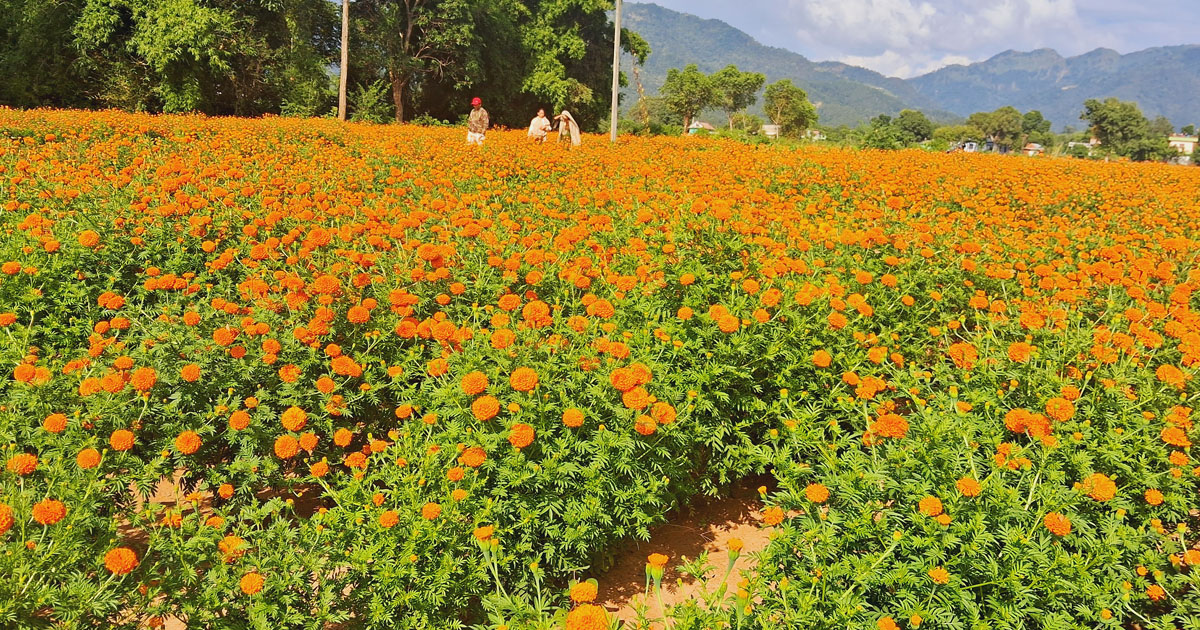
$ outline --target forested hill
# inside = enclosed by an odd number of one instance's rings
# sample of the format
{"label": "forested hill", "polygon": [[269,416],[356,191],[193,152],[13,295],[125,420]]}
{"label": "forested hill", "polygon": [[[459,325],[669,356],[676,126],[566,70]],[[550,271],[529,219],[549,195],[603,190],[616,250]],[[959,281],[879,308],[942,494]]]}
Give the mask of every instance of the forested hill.
{"label": "forested hill", "polygon": [[1177,126],[1200,122],[1200,46],[1162,47],[1123,55],[1104,48],[1068,59],[1049,48],[1025,53],[1009,51],[977,64],[951,66],[908,80],[884,76],[871,70],[836,62],[814,62],[797,53],[763,45],[749,35],[721,21],[701,18],[647,3],[626,4],[626,24],[648,41],[653,52],[647,61],[644,83],[648,93],[655,94],[669,69],[695,62],[702,71],[711,73],[729,64],[767,75],[767,82],[788,78],[805,89],[818,109],[821,125],[853,125],[882,113],[893,115],[904,108],[920,109],[937,121],[1011,105],[1022,111],[1038,109],[1059,129],[1069,125],[1079,126],[1084,100],[1112,96],[1137,102],[1147,116],[1165,115]]}
{"label": "forested hill", "polygon": [[1086,99],[1112,97],[1136,102],[1148,117],[1165,116],[1177,127],[1200,122],[1200,45],[1153,48],[1123,55],[1111,49],[1098,49],[1082,55],[1065,58],[1049,48],[1027,52],[1008,51],[969,66],[953,65],[909,81],[920,93],[949,110],[962,115],[978,111],[989,111],[1004,105],[1013,105],[1022,110],[1038,109],[1058,128],[1068,125],[1082,126],[1078,118]]}
{"label": "forested hill", "polygon": [[880,114],[893,115],[906,108],[920,109],[935,118],[953,117],[939,110],[935,102],[924,96],[903,80],[884,76],[869,70],[838,63],[816,63],[794,52],[763,45],[745,33],[719,20],[710,20],[670,10],[654,4],[629,3],[625,5],[624,21],[626,26],[646,39],[652,51],[646,64],[643,80],[647,93],[654,94],[662,84],[669,69],[694,63],[707,74],[734,63],[740,70],[765,73],[768,83],[781,79],[789,79],[805,89],[817,108],[822,125],[854,125]]}

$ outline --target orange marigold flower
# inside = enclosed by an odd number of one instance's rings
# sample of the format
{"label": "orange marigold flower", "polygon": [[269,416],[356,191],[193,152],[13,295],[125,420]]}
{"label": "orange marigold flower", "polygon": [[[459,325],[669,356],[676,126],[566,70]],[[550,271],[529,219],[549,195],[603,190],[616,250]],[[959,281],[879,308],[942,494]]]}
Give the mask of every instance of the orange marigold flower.
{"label": "orange marigold flower", "polygon": [[1060,422],[1064,422],[1071,419],[1075,413],[1075,407],[1071,402],[1061,397],[1055,397],[1050,399],[1046,403],[1046,412],[1049,417]]}
{"label": "orange marigold flower", "polygon": [[622,402],[626,408],[634,410],[640,410],[645,408],[650,404],[649,399],[649,394],[644,388],[639,386],[632,389],[622,394]]}
{"label": "orange marigold flower", "polygon": [[142,367],[134,371],[130,376],[130,385],[136,390],[140,392],[147,392],[154,386],[157,380],[157,375],[155,370],[150,367]]}
{"label": "orange marigold flower", "polygon": [[1163,588],[1156,584],[1151,584],[1146,590],[1146,594],[1152,601],[1160,601],[1166,598],[1166,594]]}
{"label": "orange marigold flower", "polygon": [[190,455],[198,451],[202,444],[200,436],[194,431],[189,430],[181,433],[175,440],[175,447],[181,454]]}
{"label": "orange marigold flower", "polygon": [[421,513],[423,518],[431,521],[436,519],[442,514],[442,508],[438,503],[428,502],[423,505]]}
{"label": "orange marigold flower", "polygon": [[481,393],[487,389],[489,383],[487,377],[482,371],[473,371],[463,376],[460,382],[460,386],[463,392],[470,397]]}
{"label": "orange marigold flower", "polygon": [[488,525],[486,526],[481,526],[474,529],[473,535],[479,542],[485,542],[491,539],[495,531],[494,526]]}
{"label": "orange marigold flower", "polygon": [[45,499],[35,504],[32,509],[32,515],[35,521],[43,525],[52,525],[62,520],[66,515],[66,505],[60,501],[51,499]]}
{"label": "orange marigold flower", "polygon": [[399,516],[397,512],[390,510],[386,510],[379,516],[379,525],[385,529],[389,529],[395,526],[399,521]]}
{"label": "orange marigold flower", "polygon": [[91,249],[96,247],[100,242],[100,238],[98,233],[92,230],[84,230],[78,234],[77,239],[78,243],[83,247]]}
{"label": "orange marigold flower", "polygon": [[353,438],[354,434],[352,431],[343,427],[334,432],[334,441],[335,445],[344,448],[350,444]]}
{"label": "orange marigold flower", "polygon": [[135,442],[135,436],[131,431],[123,429],[118,429],[110,435],[109,445],[116,451],[127,451],[131,449]]}
{"label": "orange marigold flower", "polygon": [[956,482],[956,488],[963,496],[970,497],[974,497],[980,494],[982,488],[980,483],[972,477],[963,477]]}
{"label": "orange marigold flower", "polygon": [[4,503],[0,503],[0,536],[3,536],[15,524],[13,513],[11,507]]}
{"label": "orange marigold flower", "polygon": [[1022,363],[1028,361],[1031,357],[1034,349],[1031,344],[1024,342],[1017,342],[1012,344],[1008,347],[1007,354],[1011,361]]}
{"label": "orange marigold flower", "polygon": [[354,306],[349,309],[347,315],[347,320],[352,323],[357,324],[365,323],[370,320],[370,310],[362,306]]}
{"label": "orange marigold flower", "polygon": [[1163,364],[1157,368],[1155,373],[1158,380],[1164,383],[1181,389],[1185,387],[1188,376],[1181,369],[1169,364]]}
{"label": "orange marigold flower", "polygon": [[886,616],[879,619],[876,624],[878,630],[900,630],[899,627],[893,618],[889,616]]}
{"label": "orange marigold flower", "polygon": [[233,535],[226,535],[218,544],[218,549],[221,553],[225,563],[231,563],[241,557],[246,553],[246,546],[243,538]]}
{"label": "orange marigold flower", "polygon": [[782,523],[784,519],[784,511],[778,506],[772,506],[765,509],[762,513],[761,519],[764,525],[769,526],[776,526]]}
{"label": "orange marigold flower", "polygon": [[1115,496],[1117,488],[1114,481],[1102,473],[1094,473],[1084,480],[1082,487],[1083,491],[1095,500],[1103,502],[1111,499]]}
{"label": "orange marigold flower", "polygon": [[114,575],[125,575],[132,572],[136,567],[138,563],[137,555],[133,550],[126,547],[118,547],[107,552],[104,557],[104,563],[106,568]]}
{"label": "orange marigold flower", "polygon": [[1057,512],[1051,512],[1045,515],[1043,522],[1046,528],[1055,535],[1060,536],[1065,536],[1071,532],[1071,522],[1067,517]]}
{"label": "orange marigold flower", "polygon": [[527,447],[534,441],[535,431],[533,427],[529,425],[521,423],[517,423],[512,426],[508,438],[511,445],[518,449]]}
{"label": "orange marigold flower", "polygon": [[1154,489],[1149,489],[1144,493],[1144,497],[1147,503],[1152,506],[1158,506],[1164,502],[1164,496],[1161,491]]}
{"label": "orange marigold flower", "polygon": [[586,603],[594,601],[598,590],[597,586],[594,582],[588,581],[583,581],[572,585],[569,594],[571,600],[576,603]]}
{"label": "orange marigold flower", "polygon": [[908,422],[902,417],[896,414],[891,413],[883,415],[870,425],[870,432],[881,437],[900,439],[905,437],[909,428]]}
{"label": "orange marigold flower", "polygon": [[458,459],[459,463],[470,468],[477,468],[483,464],[486,460],[486,451],[481,447],[475,446],[465,449]]}
{"label": "orange marigold flower", "polygon": [[924,514],[928,516],[937,516],[943,512],[943,505],[939,498],[932,496],[926,496],[919,501],[919,510]]}
{"label": "orange marigold flower", "polygon": [[584,413],[580,410],[575,408],[571,408],[563,411],[562,420],[564,425],[569,428],[579,428],[584,422]]}
{"label": "orange marigold flower", "polygon": [[940,566],[930,569],[928,572],[929,577],[937,584],[948,584],[950,576],[947,570]]}
{"label": "orange marigold flower", "polygon": [[735,316],[731,314],[724,314],[717,321],[720,330],[725,333],[732,333],[738,330],[741,324],[740,320]]}
{"label": "orange marigold flower", "polygon": [[659,553],[653,553],[648,556],[647,560],[647,564],[652,567],[658,569],[663,569],[669,560],[669,556]]}
{"label": "orange marigold flower", "polygon": [[806,486],[805,493],[806,498],[811,502],[816,503],[823,503],[829,498],[829,491],[825,485],[818,483],[811,483]]}
{"label": "orange marigold flower", "polygon": [[29,453],[20,453],[8,459],[6,466],[8,471],[21,476],[27,475],[33,472],[36,468],[38,461],[37,456]]}
{"label": "orange marigold flower", "polygon": [[257,572],[251,572],[244,575],[239,581],[239,588],[244,594],[252,596],[257,594],[262,591],[265,581],[263,576]]}
{"label": "orange marigold flower", "polygon": [[329,471],[327,460],[323,459],[309,466],[310,475],[317,478],[323,478]]}
{"label": "orange marigold flower", "polygon": [[199,365],[194,363],[183,366],[180,373],[183,380],[187,382],[194,382],[198,380],[201,374],[201,369]]}
{"label": "orange marigold flower", "polygon": [[521,367],[514,370],[510,377],[510,384],[514,390],[524,392],[531,391],[537,387],[538,383],[538,373],[531,368]]}
{"label": "orange marigold flower", "polygon": [[500,409],[500,401],[491,395],[484,395],[476,399],[471,406],[472,413],[475,418],[480,421],[487,421],[497,416]]}
{"label": "orange marigold flower", "polygon": [[1183,448],[1189,448],[1192,444],[1185,431],[1177,426],[1168,426],[1161,431],[1160,438],[1166,444]]}
{"label": "orange marigold flower", "polygon": [[345,355],[341,355],[332,359],[331,364],[331,368],[334,373],[339,375],[352,377],[356,378],[362,375],[362,367],[351,358]]}
{"label": "orange marigold flower", "polygon": [[645,415],[640,415],[636,418],[634,427],[636,432],[644,436],[649,436],[656,432],[657,424],[653,418]]}
{"label": "orange marigold flower", "polygon": [[306,426],[308,417],[304,410],[295,406],[291,406],[281,414],[281,423],[288,431],[297,432],[301,430]]}
{"label": "orange marigold flower", "polygon": [[298,453],[299,447],[298,441],[290,435],[282,435],[277,438],[274,443],[274,453],[281,459],[289,459],[293,457]]}
{"label": "orange marigold flower", "polygon": [[825,350],[818,350],[813,355],[811,360],[814,365],[819,368],[828,368],[832,361],[832,356]]}
{"label": "orange marigold flower", "polygon": [[99,451],[93,448],[87,448],[82,450],[78,453],[76,458],[77,466],[81,469],[90,469],[99,465],[101,457]]}
{"label": "orange marigold flower", "polygon": [[604,608],[593,604],[582,604],[570,611],[565,620],[565,630],[607,630],[609,626],[608,616]]}
{"label": "orange marigold flower", "polygon": [[232,413],[229,418],[228,425],[231,430],[238,431],[246,429],[249,425],[251,420],[249,414],[241,409]]}
{"label": "orange marigold flower", "polygon": [[14,377],[18,382],[27,383],[32,382],[36,375],[36,368],[32,365],[26,363],[22,363],[15,368],[13,373]]}

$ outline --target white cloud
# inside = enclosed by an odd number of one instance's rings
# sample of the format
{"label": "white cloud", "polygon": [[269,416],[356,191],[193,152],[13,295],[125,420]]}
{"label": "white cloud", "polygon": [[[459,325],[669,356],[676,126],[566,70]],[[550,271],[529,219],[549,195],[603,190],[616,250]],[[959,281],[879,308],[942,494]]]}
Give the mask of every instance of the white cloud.
{"label": "white cloud", "polygon": [[984,57],[1004,49],[1040,47],[1056,41],[1069,43],[1080,33],[1080,17],[1074,0],[788,0],[791,20],[801,47],[819,58],[833,58],[871,68],[890,75],[907,77],[927,72],[950,63],[964,63],[981,58],[980,51],[988,51]]}

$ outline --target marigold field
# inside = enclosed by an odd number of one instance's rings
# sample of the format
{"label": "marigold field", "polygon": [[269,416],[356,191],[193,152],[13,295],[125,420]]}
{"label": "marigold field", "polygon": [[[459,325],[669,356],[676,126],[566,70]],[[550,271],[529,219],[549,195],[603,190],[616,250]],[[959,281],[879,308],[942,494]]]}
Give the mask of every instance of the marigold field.
{"label": "marigold field", "polygon": [[[1014,157],[751,146],[722,141],[624,138],[615,150],[595,136],[574,150],[527,144],[523,133],[492,131],[484,148],[465,147],[461,130],[281,119],[248,120],[51,111],[0,111],[0,613],[1,627],[132,628],[182,621],[190,628],[603,628],[614,622],[595,601],[611,556],[700,495],[720,495],[733,482],[761,478],[762,524],[772,538],[750,571],[727,575],[740,546],[704,558],[649,557],[646,596],[635,626],[661,628],[1200,628],[1200,463],[1191,458],[1200,365],[1200,169]],[[666,566],[685,574],[725,575],[718,590],[663,608],[654,599]]]}

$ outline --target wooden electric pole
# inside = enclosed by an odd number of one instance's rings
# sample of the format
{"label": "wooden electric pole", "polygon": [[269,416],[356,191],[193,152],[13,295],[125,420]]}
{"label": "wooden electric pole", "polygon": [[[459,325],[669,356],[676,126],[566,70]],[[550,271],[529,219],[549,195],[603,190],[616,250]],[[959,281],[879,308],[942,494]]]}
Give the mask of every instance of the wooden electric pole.
{"label": "wooden electric pole", "polygon": [[621,26],[622,0],[615,0],[615,22],[613,65],[610,123],[610,142],[615,144],[617,139],[618,111],[618,101],[621,43]]}
{"label": "wooden electric pole", "polygon": [[338,119],[345,122],[347,115],[347,90],[348,68],[349,20],[349,0],[342,0],[341,52],[340,60],[339,75]]}

